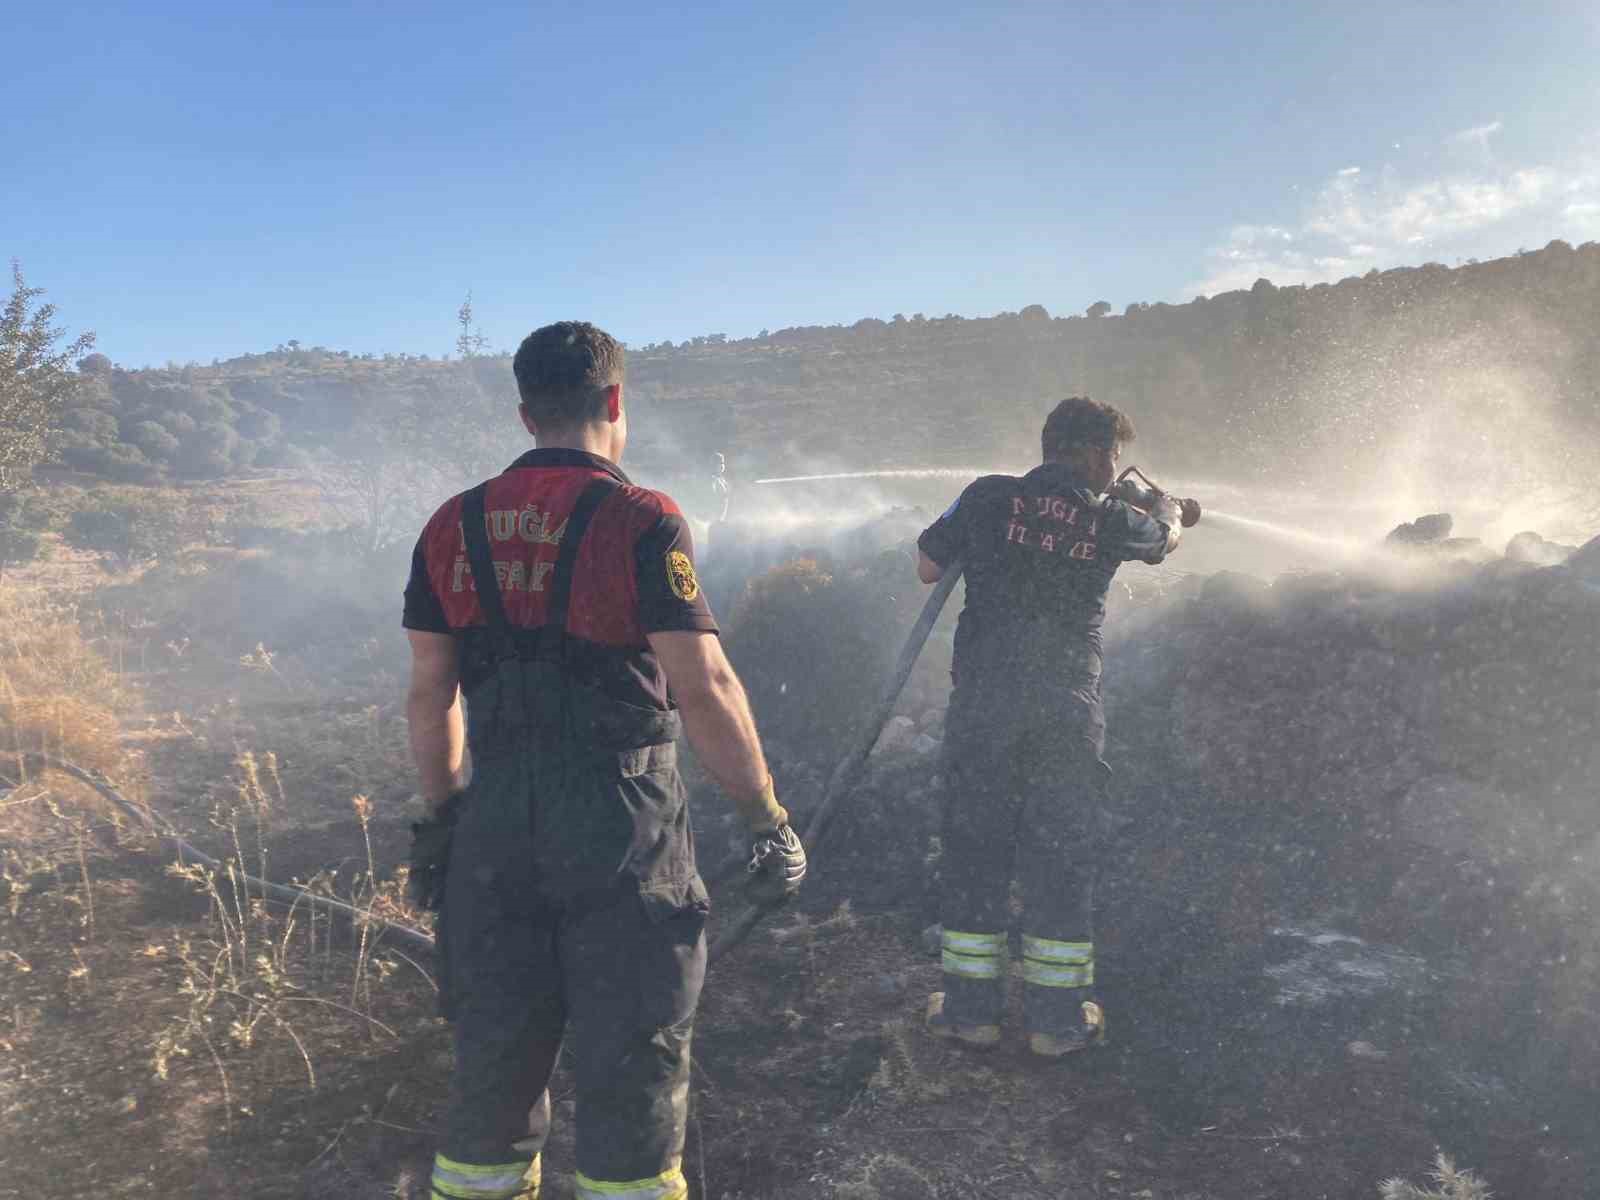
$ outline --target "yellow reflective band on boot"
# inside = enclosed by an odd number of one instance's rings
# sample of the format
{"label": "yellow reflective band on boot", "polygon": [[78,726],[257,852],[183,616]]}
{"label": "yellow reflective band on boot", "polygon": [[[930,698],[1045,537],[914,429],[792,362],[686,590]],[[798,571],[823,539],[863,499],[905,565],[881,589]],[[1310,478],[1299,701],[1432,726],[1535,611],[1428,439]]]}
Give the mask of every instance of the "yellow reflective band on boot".
{"label": "yellow reflective band on boot", "polygon": [[462,1163],[436,1153],[431,1183],[432,1196],[444,1200],[537,1200],[540,1191],[541,1161],[536,1155],[531,1161],[486,1165]]}
{"label": "yellow reflective band on boot", "polygon": [[669,1169],[658,1176],[629,1182],[611,1182],[596,1180],[580,1172],[576,1174],[575,1200],[688,1200],[688,1187],[679,1162],[675,1161]]}
{"label": "yellow reflective band on boot", "polygon": [[1092,942],[1067,942],[1024,935],[1023,940],[1023,977],[1025,982],[1038,986],[1062,988],[1074,988],[1090,986],[1094,983],[1094,950]]}
{"label": "yellow reflective band on boot", "polygon": [[942,933],[942,968],[945,973],[969,979],[998,979],[1001,973],[1001,958],[1004,947],[1003,935],[996,933],[971,933],[946,929]]}

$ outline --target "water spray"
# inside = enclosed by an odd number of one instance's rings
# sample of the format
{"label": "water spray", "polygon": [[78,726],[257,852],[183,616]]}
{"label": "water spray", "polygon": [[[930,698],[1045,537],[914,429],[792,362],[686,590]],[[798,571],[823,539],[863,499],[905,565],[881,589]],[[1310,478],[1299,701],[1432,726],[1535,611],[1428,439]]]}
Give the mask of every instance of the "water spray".
{"label": "water spray", "polygon": [[773,485],[861,479],[919,479],[950,478],[971,479],[987,474],[996,474],[1005,472],[987,469],[961,467],[957,468],[912,468],[838,472],[791,476],[761,478],[753,482],[758,485]]}

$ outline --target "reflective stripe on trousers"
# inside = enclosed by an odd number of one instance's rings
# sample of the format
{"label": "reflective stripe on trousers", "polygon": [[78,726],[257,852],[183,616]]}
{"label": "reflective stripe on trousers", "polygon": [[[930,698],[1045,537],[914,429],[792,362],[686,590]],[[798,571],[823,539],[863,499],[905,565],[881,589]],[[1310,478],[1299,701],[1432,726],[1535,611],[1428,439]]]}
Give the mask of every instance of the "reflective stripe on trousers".
{"label": "reflective stripe on trousers", "polygon": [[530,1161],[487,1165],[469,1164],[450,1159],[442,1154],[436,1154],[431,1182],[432,1196],[437,1200],[537,1200],[540,1191],[541,1161],[537,1155]]}
{"label": "reflective stripe on trousers", "polygon": [[1092,942],[1068,942],[1025,935],[1022,940],[1023,952],[1023,978],[1026,984],[1055,988],[1078,988],[1094,984],[1094,950]]}
{"label": "reflective stripe on trousers", "polygon": [[1005,943],[1004,935],[999,933],[974,933],[945,929],[942,934],[942,968],[945,973],[967,979],[1000,979]]}
{"label": "reflective stripe on trousers", "polygon": [[688,1186],[679,1163],[675,1163],[666,1171],[651,1178],[625,1182],[611,1182],[592,1179],[580,1172],[576,1176],[574,1200],[688,1200]]}

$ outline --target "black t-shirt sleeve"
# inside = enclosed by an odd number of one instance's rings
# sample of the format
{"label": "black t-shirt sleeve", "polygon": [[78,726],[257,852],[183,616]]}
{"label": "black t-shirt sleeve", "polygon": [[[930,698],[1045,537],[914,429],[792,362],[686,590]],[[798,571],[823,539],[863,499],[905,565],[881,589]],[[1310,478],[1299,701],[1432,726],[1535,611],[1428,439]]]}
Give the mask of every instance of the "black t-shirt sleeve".
{"label": "black t-shirt sleeve", "polygon": [[946,567],[963,556],[969,520],[976,505],[975,485],[969,485],[941,516],[921,534],[918,540],[918,548],[929,559],[941,567]]}
{"label": "black t-shirt sleeve", "polygon": [[683,516],[666,512],[635,542],[635,566],[638,596],[638,618],[644,633],[683,631],[715,633],[719,631],[696,572],[691,532]]}
{"label": "black t-shirt sleeve", "polygon": [[428,573],[424,548],[426,537],[425,533],[418,541],[413,553],[410,575],[404,592],[403,627],[415,631],[447,634],[452,632],[442,605],[433,589]]}
{"label": "black t-shirt sleeve", "polygon": [[1168,543],[1168,528],[1150,516],[1121,501],[1113,500],[1107,507],[1101,538],[1101,551],[1118,562],[1139,561],[1155,565],[1164,561]]}

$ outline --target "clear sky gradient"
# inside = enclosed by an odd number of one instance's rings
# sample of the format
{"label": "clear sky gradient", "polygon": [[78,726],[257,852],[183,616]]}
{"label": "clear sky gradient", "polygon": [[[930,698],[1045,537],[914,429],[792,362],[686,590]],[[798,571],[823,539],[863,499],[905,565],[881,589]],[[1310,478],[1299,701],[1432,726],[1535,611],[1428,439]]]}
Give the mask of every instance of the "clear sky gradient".
{"label": "clear sky gradient", "polygon": [[954,3],[607,5],[360,3],[156,3],[27,5],[0,23],[0,258],[16,257],[72,329],[95,328],[103,351],[126,365],[229,357],[295,339],[336,349],[447,354],[455,311],[468,288],[491,346],[510,349],[530,327],[565,316],[592,319],[633,343],[906,313],[981,315],[1041,303],[1059,316],[1097,301],[1185,300],[1254,281],[1305,282],[1429,260],[1448,262],[1600,237],[1600,9],[1592,0],[1504,3],[958,4]]}

